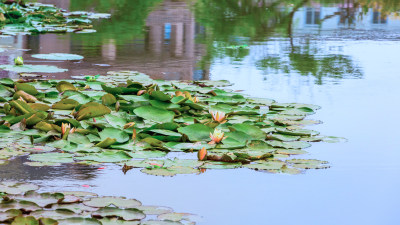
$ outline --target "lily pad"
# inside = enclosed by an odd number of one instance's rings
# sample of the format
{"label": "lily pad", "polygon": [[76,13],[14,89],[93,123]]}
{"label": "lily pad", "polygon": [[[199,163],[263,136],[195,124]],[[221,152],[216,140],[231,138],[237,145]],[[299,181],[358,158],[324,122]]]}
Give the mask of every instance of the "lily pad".
{"label": "lily pad", "polygon": [[87,206],[100,208],[105,207],[111,206],[112,205],[117,207],[126,208],[135,208],[142,205],[141,202],[138,201],[134,199],[130,199],[114,197],[97,197],[93,198],[83,203]]}
{"label": "lily pad", "polygon": [[144,224],[139,221],[127,221],[121,220],[117,218],[108,218],[106,217],[99,220],[102,224],[103,225],[135,225]]}
{"label": "lily pad", "polygon": [[203,164],[200,168],[207,169],[233,169],[241,167],[243,165],[240,163],[233,163],[223,162],[207,161],[207,162]]}
{"label": "lily pad", "polygon": [[132,157],[127,153],[123,151],[103,151],[105,152],[98,153],[88,154],[90,155],[79,157],[75,157],[75,159],[80,160],[86,160],[100,162],[120,162],[130,160]]}
{"label": "lily pad", "polygon": [[33,184],[20,183],[12,181],[4,181],[0,183],[0,192],[2,192],[10,194],[22,194],[29,191],[36,190],[39,188],[37,185]]}
{"label": "lily pad", "polygon": [[197,173],[200,171],[191,167],[177,166],[170,166],[172,167],[164,168],[145,169],[140,170],[142,171],[141,172],[151,175],[162,176],[170,176],[170,177],[174,176],[178,174],[192,174]]}
{"label": "lily pad", "polygon": [[278,170],[282,168],[285,164],[284,162],[278,161],[265,161],[263,162],[259,162],[257,163],[244,165],[244,167],[251,168],[249,169],[262,170]]}
{"label": "lily pad", "polygon": [[167,153],[162,151],[138,151],[136,152],[128,152],[129,156],[130,156],[135,159],[155,158],[158,158],[163,157],[167,155]]}
{"label": "lily pad", "polygon": [[35,54],[30,57],[36,58],[48,60],[80,60],[84,58],[83,56],[78,55],[74,54],[60,53],[52,53],[48,54]]}
{"label": "lily pad", "polygon": [[43,162],[62,163],[70,163],[74,162],[73,158],[71,157],[74,155],[67,153],[43,153],[41,154],[34,154],[29,156],[29,159],[33,161]]}
{"label": "lily pad", "polygon": [[26,64],[21,66],[9,65],[0,65],[0,69],[20,73],[57,73],[69,71],[66,69],[59,68],[55,66],[39,65],[28,65]]}
{"label": "lily pad", "polygon": [[135,220],[140,220],[145,218],[146,216],[143,212],[137,209],[133,208],[122,209],[111,207],[104,207],[95,212],[92,213],[92,216],[97,217],[118,217],[128,221]]}
{"label": "lily pad", "polygon": [[119,142],[119,144],[127,142],[130,138],[130,136],[125,132],[119,129],[115,128],[105,128],[104,130],[99,133],[101,139],[103,140],[107,138],[115,138],[117,145]]}
{"label": "lily pad", "polygon": [[136,115],[145,119],[161,123],[165,123],[172,122],[173,119],[175,115],[173,112],[166,110],[158,108],[151,106],[144,106],[137,108],[133,111]]}
{"label": "lily pad", "polygon": [[58,225],[75,225],[73,224],[80,225],[102,225],[102,223],[95,219],[89,218],[72,217],[72,218],[58,220]]}
{"label": "lily pad", "polygon": [[312,159],[293,159],[285,161],[293,166],[293,167],[303,169],[325,169],[330,167],[327,161],[318,160]]}
{"label": "lily pad", "polygon": [[202,124],[194,124],[184,127],[178,128],[178,131],[183,134],[187,135],[190,141],[194,142],[195,141],[202,141],[209,140],[210,142],[210,132],[211,134],[214,130],[212,128]]}

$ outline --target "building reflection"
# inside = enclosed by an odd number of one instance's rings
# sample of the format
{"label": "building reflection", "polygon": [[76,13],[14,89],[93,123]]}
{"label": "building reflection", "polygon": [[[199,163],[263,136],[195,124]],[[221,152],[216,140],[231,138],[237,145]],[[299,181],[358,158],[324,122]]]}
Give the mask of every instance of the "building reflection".
{"label": "building reflection", "polygon": [[[66,34],[62,35],[50,34],[33,36],[29,35],[4,38],[0,38],[0,46],[9,46],[16,49],[29,49],[29,51],[9,51],[5,53],[0,53],[0,64],[11,64],[14,57],[23,56],[27,64],[49,64],[68,69],[68,72],[57,74],[52,78],[68,78],[73,75],[92,74],[103,74],[111,70],[134,70],[145,73],[156,79],[177,79],[190,80],[209,79],[210,66],[214,48],[200,43],[212,35],[208,35],[210,30],[196,23],[192,2],[181,0],[154,0],[154,7],[149,7],[144,0],[138,0],[133,3],[127,0],[120,8],[109,8],[110,12],[115,12],[116,17],[108,20],[94,22],[98,33],[88,34]],[[400,28],[400,21],[385,14],[371,8],[366,12],[356,0],[347,0],[341,3],[331,4],[321,4],[317,2],[302,5],[293,17],[293,35],[325,31],[334,31],[347,25],[351,25],[356,28],[379,29],[391,30]],[[80,54],[86,57],[82,62],[52,62],[30,58],[30,54],[47,53],[55,53],[55,52]],[[70,10],[78,7],[75,0],[43,0],[40,2],[52,4]],[[126,13],[138,7],[138,4],[143,4],[147,11],[139,19],[141,23],[133,24],[136,18],[133,14]],[[98,0],[89,0],[82,4],[86,6],[85,10],[92,11],[99,2]],[[258,8],[274,5],[275,1],[258,1],[259,4],[251,4],[251,7]],[[281,20],[274,17],[268,24],[268,29],[273,30]],[[0,71],[0,76],[10,76],[17,79],[16,74]],[[213,21],[214,26],[222,28],[221,21]],[[234,34],[227,33],[228,40],[232,40]],[[111,67],[101,67],[97,64],[107,64]],[[138,30],[139,35],[128,36]],[[245,1],[237,1],[239,6]],[[106,29],[112,27],[117,27],[120,29]],[[269,34],[262,33],[262,38]],[[282,10],[278,6],[276,10]],[[358,16],[362,13],[362,17]]]}

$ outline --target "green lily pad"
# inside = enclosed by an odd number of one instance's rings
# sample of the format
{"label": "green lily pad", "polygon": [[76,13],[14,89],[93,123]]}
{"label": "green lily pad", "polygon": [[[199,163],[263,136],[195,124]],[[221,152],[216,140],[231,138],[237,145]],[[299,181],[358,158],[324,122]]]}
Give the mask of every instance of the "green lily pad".
{"label": "green lily pad", "polygon": [[214,129],[202,124],[193,124],[185,127],[178,128],[178,131],[183,134],[187,135],[190,141],[194,142],[195,141],[210,141],[210,133],[213,133]]}
{"label": "green lily pad", "polygon": [[141,106],[143,107],[136,108],[134,111],[134,113],[138,116],[148,120],[155,121],[153,122],[165,123],[172,122],[173,119],[175,115],[176,114],[170,111],[158,108],[151,106]]}
{"label": "green lily pad", "polygon": [[119,129],[115,128],[105,128],[104,130],[99,133],[101,139],[103,140],[107,138],[115,138],[117,144],[125,143],[125,142],[129,141],[130,137],[127,133]]}
{"label": "green lily pad", "polygon": [[309,152],[303,150],[297,149],[280,149],[275,152],[278,154],[290,155],[294,155],[305,154]]}
{"label": "green lily pad", "polygon": [[74,162],[73,158],[71,157],[74,155],[67,153],[43,153],[41,154],[34,154],[29,156],[29,159],[33,161],[44,162],[63,163],[70,163]]}
{"label": "green lily pad", "polygon": [[53,210],[62,209],[66,209],[72,211],[77,214],[81,214],[83,212],[91,212],[99,210],[97,209],[99,208],[90,207],[85,205],[81,203],[75,203],[71,204],[57,204],[53,205],[51,209]]}
{"label": "green lily pad", "polygon": [[72,84],[66,81],[61,81],[57,84],[56,88],[61,94],[61,92],[70,91],[75,91],[77,90],[75,86]]}
{"label": "green lily pad", "polygon": [[36,203],[27,201],[19,201],[11,200],[13,201],[2,202],[0,205],[0,211],[3,212],[4,212],[10,209],[16,209],[21,210],[27,212],[36,211],[42,209]]}
{"label": "green lily pad", "polygon": [[58,220],[58,225],[75,225],[73,224],[80,225],[102,225],[102,223],[95,219],[89,218],[72,217],[72,218]]}
{"label": "green lily pad", "polygon": [[172,211],[174,210],[168,207],[156,206],[140,206],[136,208],[142,211],[147,215],[158,215],[162,214],[174,212]]}
{"label": "green lily pad", "polygon": [[307,148],[311,146],[312,145],[306,142],[298,141],[289,142],[285,142],[273,140],[271,141],[267,141],[268,144],[274,147],[284,148],[289,149],[298,149]]}
{"label": "green lily pad", "polygon": [[74,213],[75,212],[65,209],[59,209],[55,210],[39,210],[31,213],[30,215],[31,215],[38,218],[41,217],[51,218],[54,219],[58,220],[76,217],[79,217],[79,215]]}
{"label": "green lily pad", "polygon": [[59,68],[55,66],[39,65],[28,65],[26,64],[21,66],[11,65],[0,65],[0,69],[20,73],[57,73],[69,71],[66,69]]}
{"label": "green lily pad", "polygon": [[104,207],[95,212],[92,213],[92,216],[97,217],[118,217],[128,221],[135,220],[140,220],[145,218],[146,216],[143,212],[137,209],[133,208],[122,209],[111,207]]}
{"label": "green lily pad", "polygon": [[50,205],[55,204],[61,201],[64,197],[65,196],[61,193],[56,193],[52,194],[48,193],[43,193],[39,194],[34,191],[29,191],[25,193],[24,196],[17,198],[21,200],[37,203],[36,204],[41,207],[46,207]]}
{"label": "green lily pad", "polygon": [[207,161],[199,168],[208,169],[233,169],[241,167],[243,165],[240,163],[231,163],[225,162],[211,161]]}
{"label": "green lily pad", "polygon": [[9,220],[13,220],[15,217],[23,215],[22,214],[22,212],[20,210],[16,209],[12,209],[8,210],[4,212],[0,212],[0,222],[3,221]]}
{"label": "green lily pad", "polygon": [[178,213],[174,212],[172,213],[168,213],[159,215],[158,218],[158,219],[162,220],[177,221],[185,220],[188,221],[194,221],[198,219],[198,216],[194,214],[186,213]]}
{"label": "green lily pad", "polygon": [[266,136],[266,133],[259,128],[255,126],[246,124],[234,124],[232,127],[236,130],[244,133],[252,137],[252,140],[264,140]]}
{"label": "green lily pad", "polygon": [[134,199],[130,199],[114,197],[97,197],[93,198],[83,203],[87,206],[100,208],[105,207],[111,206],[111,205],[122,208],[134,208],[138,207],[142,205],[141,202],[138,201]]}
{"label": "green lily pad", "polygon": [[14,219],[14,221],[10,224],[13,225],[39,225],[39,221],[38,221],[32,216],[23,217],[25,216],[19,216]]}
{"label": "green lily pad", "polygon": [[176,221],[164,220],[146,220],[148,221],[144,221],[140,224],[143,225],[182,225],[184,224]]}
{"label": "green lily pad", "polygon": [[144,151],[128,152],[129,156],[130,156],[135,159],[139,159],[154,158],[158,158],[166,156],[167,154],[166,152],[160,151],[154,150],[156,151]]}
{"label": "green lily pad", "polygon": [[285,161],[293,166],[293,167],[303,169],[325,169],[330,167],[327,161],[318,160],[312,159],[293,159]]}
{"label": "green lily pad", "polygon": [[107,107],[101,104],[100,104],[96,103],[98,104],[93,104],[89,106],[83,108],[82,109],[83,105],[77,113],[76,116],[76,118],[78,121],[95,117],[97,117],[105,115],[111,113],[111,110]]}
{"label": "green lily pad", "polygon": [[244,165],[244,167],[251,168],[249,169],[262,170],[278,170],[282,168],[285,164],[284,162],[280,161],[265,161],[263,162],[259,162],[257,163]]}
{"label": "green lily pad", "polygon": [[31,57],[36,58],[48,60],[80,60],[84,58],[83,56],[78,55],[74,54],[60,53],[52,53],[48,54],[37,54],[31,55]]}
{"label": "green lily pad", "polygon": [[108,218],[106,217],[99,220],[102,224],[103,225],[135,225],[144,224],[139,221],[128,221],[120,220],[117,218]]}
{"label": "green lily pad", "polygon": [[79,157],[75,157],[75,159],[80,160],[84,160],[100,162],[120,162],[130,160],[132,157],[127,153],[123,151],[103,151],[105,152],[98,153],[88,154],[90,155]]}
{"label": "green lily pad", "polygon": [[0,183],[0,192],[2,192],[10,194],[22,194],[26,192],[36,190],[39,188],[37,185],[33,184],[20,183],[13,181],[4,181]]}
{"label": "green lily pad", "polygon": [[48,162],[24,162],[24,165],[32,166],[33,167],[37,167],[52,166],[61,166],[61,164],[60,163]]}
{"label": "green lily pad", "polygon": [[174,176],[178,174],[192,174],[197,173],[200,171],[191,167],[179,166],[170,166],[172,167],[164,168],[145,169],[140,170],[142,171],[141,172],[151,175],[162,176],[170,176],[170,177]]}

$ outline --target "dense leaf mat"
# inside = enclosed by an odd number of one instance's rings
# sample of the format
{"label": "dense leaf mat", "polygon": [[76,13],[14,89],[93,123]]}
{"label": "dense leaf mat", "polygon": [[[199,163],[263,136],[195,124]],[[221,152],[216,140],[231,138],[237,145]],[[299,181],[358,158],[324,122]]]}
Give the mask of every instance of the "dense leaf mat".
{"label": "dense leaf mat", "polygon": [[69,225],[73,224],[88,225],[111,225],[120,224],[131,225],[142,224],[167,225],[194,224],[199,219],[197,215],[186,213],[175,213],[171,208],[158,206],[144,206],[140,201],[133,199],[128,199],[121,197],[102,197],[90,192],[77,192],[42,193],[37,192],[39,186],[32,184],[21,183],[10,181],[0,182],[0,195],[2,198],[0,204],[0,224],[25,225]]}
{"label": "dense leaf mat", "polygon": [[50,4],[32,3],[23,3],[23,1],[4,1],[8,3],[5,3],[0,2],[0,33],[3,35],[30,34],[45,33],[64,33],[68,32],[83,33],[89,33],[94,32],[91,19],[109,18],[111,14],[84,12],[85,11],[71,12],[67,12]]}
{"label": "dense leaf mat", "polygon": [[[172,81],[154,80],[143,74],[131,71],[109,72],[106,76],[90,76],[74,77],[75,80],[27,80],[27,76],[17,81],[5,78],[0,81],[0,164],[16,156],[29,154],[29,166],[56,166],[62,163],[117,163],[126,171],[132,168],[142,168],[142,172],[152,175],[173,176],[177,174],[189,174],[200,173],[206,169],[228,169],[244,167],[256,170],[296,174],[306,169],[314,169],[329,168],[328,162],[312,159],[292,159],[290,155],[297,155],[308,153],[302,149],[309,147],[311,142],[323,141],[330,142],[342,141],[342,138],[320,136],[318,131],[303,129],[307,125],[317,124],[321,121],[304,119],[321,107],[313,105],[293,103],[278,103],[269,99],[252,98],[227,89],[230,84],[226,81]],[[169,157],[168,152],[189,152],[187,159]],[[192,153],[201,150],[199,157],[204,161],[198,161]]]}

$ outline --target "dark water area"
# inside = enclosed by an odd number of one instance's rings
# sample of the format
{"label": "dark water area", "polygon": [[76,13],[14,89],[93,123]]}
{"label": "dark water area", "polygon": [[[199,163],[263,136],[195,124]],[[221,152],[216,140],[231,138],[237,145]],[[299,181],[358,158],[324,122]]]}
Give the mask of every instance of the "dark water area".
{"label": "dark water area", "polygon": [[[226,170],[209,170],[199,175],[179,175],[173,178],[150,176],[133,169],[124,174],[119,166],[106,164],[105,170],[98,170],[98,166],[66,166],[35,169],[22,164],[24,159],[18,159],[5,166],[0,166],[0,178],[30,181],[43,185],[45,191],[70,190],[82,190],[95,192],[102,195],[115,195],[138,199],[148,205],[163,205],[173,207],[175,211],[195,213],[204,218],[199,224],[216,224],[339,225],[400,225],[400,162],[400,144],[398,119],[400,92],[400,68],[398,62],[400,50],[400,1],[347,0],[343,1],[244,1],[230,1],[194,0],[190,1],[134,0],[105,1],[95,0],[49,0],[40,2],[54,3],[71,11],[82,10],[111,13],[111,20],[99,20],[94,23],[97,33],[56,35],[20,36],[0,39],[0,47],[10,49],[0,53],[0,64],[9,64],[17,56],[23,56],[26,63],[56,65],[70,70],[66,73],[52,74],[50,78],[62,79],[81,74],[103,74],[112,70],[136,70],[160,79],[220,80],[225,79],[235,83],[232,88],[253,96],[271,98],[281,102],[297,102],[315,104],[323,108],[310,118],[321,120],[323,124],[311,127],[325,135],[333,135],[347,138],[349,142],[333,144],[315,142],[305,157],[329,161],[332,167],[325,170],[309,170],[299,175],[269,174],[246,169]],[[79,62],[48,62],[30,58],[31,54],[54,52],[81,54],[85,59]],[[0,71],[0,76],[18,78],[17,74]],[[248,45],[243,49],[229,49],[233,45]],[[81,185],[91,185],[87,189]]]}

